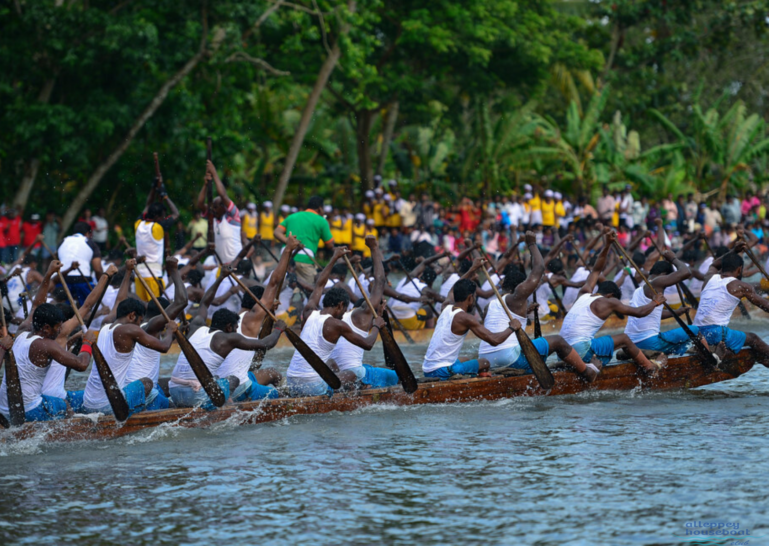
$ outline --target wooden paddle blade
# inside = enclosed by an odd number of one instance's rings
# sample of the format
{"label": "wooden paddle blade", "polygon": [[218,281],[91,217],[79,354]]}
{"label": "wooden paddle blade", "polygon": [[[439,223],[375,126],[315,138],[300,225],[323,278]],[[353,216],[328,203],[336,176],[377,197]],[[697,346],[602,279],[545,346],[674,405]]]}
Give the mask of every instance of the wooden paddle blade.
{"label": "wooden paddle blade", "polygon": [[534,309],[534,335],[535,339],[542,337],[541,326],[540,322],[538,309]]}
{"label": "wooden paddle blade", "polygon": [[[387,348],[383,343],[383,351],[386,368],[394,369],[395,365],[390,353]],[[389,319],[389,315],[386,311],[383,315],[383,319],[385,320],[387,329],[390,337],[394,337],[393,333],[393,329]]]}
{"label": "wooden paddle blade", "polygon": [[402,352],[392,336],[391,332],[386,328],[380,330],[380,332],[386,356],[389,352],[389,357],[393,362],[396,373],[406,393],[411,394],[417,390],[418,384],[416,379]]}
{"label": "wooden paddle blade", "polygon": [[226,397],[210,371],[205,364],[200,356],[187,339],[177,330],[175,334],[176,339],[180,347],[197,379],[214,405],[217,407],[222,407],[226,401]]}
{"label": "wooden paddle blade", "polygon": [[301,339],[297,333],[290,329],[286,329],[285,333],[289,340],[315,371],[332,389],[337,389],[341,388],[341,381],[325,362],[323,362],[307,344]]}
{"label": "wooden paddle blade", "polygon": [[4,358],[7,389],[7,396],[9,408],[10,422],[10,426],[21,426],[25,421],[25,410],[23,400],[23,396],[15,357],[11,351],[7,351]]}
{"label": "wooden paddle blade", "polygon": [[0,414],[0,427],[7,429],[11,426],[10,424],[3,414]]}
{"label": "wooden paddle blade", "polygon": [[95,344],[91,346],[95,365],[109,402],[111,408],[117,421],[124,421],[129,417],[130,411],[129,407],[122,391],[118,386],[113,374],[98,346]]}
{"label": "wooden paddle blade", "polygon": [[680,283],[681,288],[688,303],[693,309],[698,310],[698,300],[693,294],[688,286],[684,283]]}
{"label": "wooden paddle blade", "polygon": [[534,374],[542,388],[548,390],[554,386],[554,377],[529,337],[522,329],[518,329],[515,333],[523,353],[526,357],[532,369]]}

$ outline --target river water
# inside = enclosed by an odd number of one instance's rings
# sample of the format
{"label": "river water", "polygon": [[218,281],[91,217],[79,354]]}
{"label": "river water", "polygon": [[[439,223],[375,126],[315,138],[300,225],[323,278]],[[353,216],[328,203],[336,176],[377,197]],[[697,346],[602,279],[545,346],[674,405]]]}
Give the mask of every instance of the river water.
{"label": "river water", "polygon": [[[376,407],[345,414],[292,417],[277,423],[238,427],[233,420],[202,430],[163,428],[116,440],[48,444],[39,437],[16,443],[0,442],[0,543],[155,544],[496,544],[585,545],[692,544],[691,532],[715,522],[748,534],[749,544],[769,544],[766,494],[769,488],[769,370],[759,365],[739,379],[689,391],[592,393],[564,397],[411,407]],[[284,370],[292,350],[280,349],[267,354],[271,363]],[[426,347],[404,347],[409,362],[418,362]],[[73,374],[70,386],[83,385],[85,375]],[[166,375],[174,364],[170,357],[162,363]]]}

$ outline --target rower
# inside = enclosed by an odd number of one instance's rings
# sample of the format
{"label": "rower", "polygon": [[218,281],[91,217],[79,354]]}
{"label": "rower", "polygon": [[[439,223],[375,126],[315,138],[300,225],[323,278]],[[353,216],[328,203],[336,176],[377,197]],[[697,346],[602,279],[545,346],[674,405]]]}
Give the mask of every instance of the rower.
{"label": "rower", "polygon": [[[165,235],[171,231],[179,216],[179,212],[167,194],[161,180],[160,193],[162,200],[167,201],[171,214],[167,217],[164,202],[152,202],[155,197],[155,186],[153,186],[148,196],[146,205],[141,218],[135,222],[136,251],[138,256],[146,257],[144,264],[137,272],[157,297],[162,294],[164,286],[159,279],[163,276],[163,266]],[[135,285],[135,292],[142,301],[149,302],[151,298],[137,278]]]}
{"label": "rower", "polygon": [[[16,361],[23,399],[26,421],[47,421],[65,418],[67,414],[67,403],[65,399],[49,396],[42,393],[43,383],[51,365],[54,360],[64,366],[81,372],[86,370],[90,362],[91,346],[95,339],[94,332],[87,333],[79,355],[72,354],[56,342],[64,320],[63,314],[55,305],[44,303],[35,309],[32,319],[32,331],[23,333],[17,336],[11,350],[9,338],[3,338],[3,349],[12,351]],[[9,406],[7,394],[7,373],[0,384],[0,413],[9,418]]]}
{"label": "rower", "polygon": [[[511,264],[506,267],[501,288],[505,305],[520,324],[526,324],[527,300],[537,287],[545,270],[542,256],[536,244],[535,234],[528,230],[525,235],[526,244],[530,251],[532,259],[531,272],[528,278],[516,265]],[[479,357],[488,361],[492,369],[509,368],[516,368],[531,374],[533,370],[525,355],[521,352],[521,347],[516,336],[510,336],[501,344],[494,346],[483,340],[479,347]],[[591,363],[585,363],[577,352],[559,335],[546,336],[531,340],[544,361],[555,351],[559,358],[572,366],[592,383],[599,373],[599,368]],[[490,303],[484,324],[493,333],[506,331],[510,323],[507,313],[497,298]]]}
{"label": "rower", "polygon": [[[101,263],[101,252],[98,246],[91,240],[92,232],[91,226],[85,222],[77,222],[73,228],[74,234],[64,238],[58,250],[59,260],[63,263],[62,268],[66,273],[66,280],[69,288],[78,305],[82,305],[91,290],[89,282],[91,278],[92,271],[96,273],[97,278],[103,274]],[[75,261],[79,267],[72,268]],[[61,286],[60,282],[57,286]]]}
{"label": "rower", "polygon": [[[152,389],[146,398],[145,407],[147,411],[166,409],[170,406],[168,398],[158,384],[161,352],[137,343],[134,351],[126,378],[127,384],[148,377],[152,382]],[[173,320],[184,311],[187,304],[187,293],[178,268],[178,262],[174,257],[170,257],[165,260],[166,269],[175,289],[173,303],[169,303],[164,296],[157,298],[165,310],[167,315]],[[167,322],[154,301],[149,301],[141,328],[149,335],[158,338],[165,328]]]}
{"label": "rower", "polygon": [[[434,300],[442,302],[444,298],[431,288],[437,276],[431,264],[442,258],[446,257],[449,253],[445,252],[423,260],[410,273],[406,270],[406,275],[395,288],[397,292],[413,298],[420,298],[424,296]],[[392,310],[394,317],[398,319],[402,326],[408,330],[422,330],[437,318],[432,315],[432,310],[422,305],[421,301],[409,302],[397,300],[392,302]]]}
{"label": "rower", "polygon": [[[354,373],[356,379],[366,387],[371,388],[380,388],[398,385],[398,377],[395,371],[363,364],[364,349],[342,337],[332,351],[330,357],[341,371],[349,371]],[[385,274],[382,254],[376,238],[368,235],[364,241],[372,253],[374,279],[370,286],[370,301],[376,310],[380,308],[385,284]],[[345,313],[341,320],[349,325],[352,331],[363,338],[369,335],[374,323],[372,311],[362,298],[354,309]]]}
{"label": "rower", "polygon": [[[628,318],[625,333],[638,348],[668,354],[683,354],[691,344],[691,340],[683,328],[677,328],[660,334],[661,319],[672,318],[669,312],[661,307],[656,307],[652,313],[645,317],[639,318],[632,316]],[[663,293],[666,288],[678,284],[691,276],[691,272],[688,266],[683,262],[671,251],[667,250],[663,254],[666,260],[657,261],[650,270],[649,280],[657,293]],[[632,307],[639,308],[651,303],[653,294],[650,288],[645,283],[634,290],[630,303]],[[689,311],[688,307],[682,305],[675,312],[679,316]],[[697,326],[688,326],[695,336],[698,332]]]}
{"label": "rower", "polygon": [[[374,320],[374,330],[366,337],[356,333],[348,323],[342,320],[349,304],[349,293],[340,287],[334,287],[323,295],[323,289],[334,265],[342,256],[351,253],[347,248],[335,247],[333,255],[329,263],[319,276],[315,288],[309,298],[304,310],[306,318],[300,337],[315,353],[323,361],[328,363],[332,352],[340,339],[344,338],[353,345],[367,351],[372,348],[377,339],[379,331],[385,323],[381,316]],[[291,396],[304,396],[333,395],[333,389],[320,377],[299,352],[295,351],[287,372],[287,383]],[[357,376],[353,371],[345,370],[338,374],[343,383],[356,382]],[[325,306],[317,310],[322,294]]]}
{"label": "rower", "polygon": [[[465,337],[471,331],[483,341],[487,342],[490,346],[497,347],[506,341],[514,331],[521,328],[521,323],[516,320],[508,323],[508,327],[501,331],[495,333],[485,328],[474,314],[476,302],[476,282],[463,277],[455,283],[452,289],[453,297],[445,301],[425,356],[423,371],[425,377],[446,380],[455,374],[474,375],[488,371],[490,367],[489,361],[485,358],[461,360],[459,356]],[[468,274],[472,275],[482,264],[481,259],[476,259]]]}
{"label": "rower", "polygon": [[722,353],[724,347],[733,353],[739,352],[742,347],[746,345],[754,349],[757,361],[769,366],[769,347],[756,333],[739,331],[727,328],[733,312],[743,297],[764,311],[769,311],[769,300],[759,296],[752,285],[741,280],[744,263],[740,253],[745,249],[745,242],[739,241],[732,250],[723,256],[714,260],[706,276],[700,299],[699,307],[693,322],[710,346],[714,347],[718,344],[724,344],[715,352]]}
{"label": "rower", "polygon": [[[220,366],[234,349],[239,349],[250,352],[259,349],[269,349],[275,346],[286,324],[280,322],[276,323],[273,333],[262,339],[247,337],[237,332],[240,319],[239,315],[227,309],[220,309],[213,314],[210,327],[202,326],[189,338],[189,342],[201,357],[206,366],[213,375],[226,397],[235,392],[241,383],[235,375],[220,377]],[[184,353],[180,353],[169,383],[169,388],[172,400],[177,407],[200,407],[209,411],[216,408],[196,377]],[[230,275],[231,271],[226,267],[222,267],[222,276]]]}
{"label": "rower", "polygon": [[[232,401],[250,401],[268,398],[277,398],[279,394],[276,388],[282,380],[282,375],[273,368],[262,368],[255,372],[248,371],[255,354],[255,350],[246,350],[235,348],[226,356],[217,373],[221,377],[235,376],[240,384],[232,393]],[[278,295],[278,286],[285,276],[292,254],[301,247],[295,236],[291,235],[287,239],[286,247],[280,258],[277,267],[272,273],[266,288],[258,285],[248,287],[260,300],[265,307],[271,310]],[[237,333],[249,339],[258,339],[266,314],[247,292],[243,297]]]}
{"label": "rower", "polygon": [[[598,337],[594,337],[611,313],[615,312],[634,317],[645,317],[665,301],[664,296],[657,294],[648,305],[636,308],[623,304],[620,299],[621,291],[613,281],[604,281],[598,284],[609,252],[617,235],[607,227],[604,231],[605,245],[597,256],[591,272],[579,292],[576,300],[564,319],[560,334],[577,352],[586,363],[593,362],[597,367],[608,364],[611,360],[615,349],[624,348],[628,354],[639,366],[648,371],[656,371],[660,366],[651,363],[647,357],[635,345],[626,334]],[[598,283],[597,293],[592,293]]]}
{"label": "rower", "polygon": [[198,195],[197,204],[202,211],[206,209],[205,201],[207,185],[213,180],[218,194],[211,204],[214,220],[215,247],[224,263],[230,263],[236,258],[245,243],[241,225],[241,220],[239,210],[228,196],[226,189],[220,179],[213,163],[208,159],[205,178],[206,182]]}

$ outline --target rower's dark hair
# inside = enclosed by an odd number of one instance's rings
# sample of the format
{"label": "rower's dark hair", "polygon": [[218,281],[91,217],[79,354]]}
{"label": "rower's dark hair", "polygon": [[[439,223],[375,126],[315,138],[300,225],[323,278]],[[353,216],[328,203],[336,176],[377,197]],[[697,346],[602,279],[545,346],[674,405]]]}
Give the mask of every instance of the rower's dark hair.
{"label": "rower's dark hair", "polygon": [[646,255],[644,255],[644,253],[639,251],[635,251],[633,254],[632,258],[635,264],[639,266],[640,267],[642,267],[644,262],[646,261]]}
{"label": "rower's dark hair", "polygon": [[[150,319],[161,314],[160,310],[153,300],[150,300],[147,305],[145,315],[145,319]],[[165,310],[170,304],[166,297],[161,295],[157,298],[160,303]]]}
{"label": "rower's dark hair", "polygon": [[236,273],[240,275],[247,276],[250,274],[253,268],[252,262],[248,259],[241,259],[236,268]]}
{"label": "rower's dark hair", "polygon": [[118,319],[122,318],[133,312],[138,316],[143,317],[146,313],[146,309],[144,305],[140,300],[132,298],[127,298],[120,303],[117,308],[116,317]]}
{"label": "rower's dark hair", "polygon": [[160,219],[165,215],[165,207],[163,203],[156,203],[149,204],[145,218],[152,221]]}
{"label": "rower's dark hair", "polygon": [[661,260],[656,262],[650,271],[650,275],[660,275],[658,274],[667,275],[673,273],[673,269],[672,265],[668,262],[664,260]]}
{"label": "rower's dark hair", "polygon": [[460,262],[459,267],[459,272],[460,276],[461,276],[467,273],[471,268],[473,264],[474,263],[470,260],[466,258],[465,258]]}
{"label": "rower's dark hair", "polygon": [[617,299],[621,299],[621,291],[615,282],[611,281],[605,281],[598,284],[598,293],[604,296],[613,296],[617,298]]}
{"label": "rower's dark hair", "polygon": [[742,257],[738,254],[731,252],[723,256],[721,264],[721,272],[732,272],[744,266],[744,262]]}
{"label": "rower's dark hair", "polygon": [[211,321],[210,330],[217,330],[224,331],[228,325],[234,325],[236,328],[240,319],[239,315],[227,309],[218,309],[213,315]]}
{"label": "rower's dark hair", "polygon": [[[249,309],[253,308],[256,304],[255,300],[254,300],[249,293],[245,293],[242,300],[241,307],[244,308]],[[262,299],[265,289],[263,286],[256,284],[252,286],[248,286],[249,289],[257,298]]]}
{"label": "rower's dark hair", "polygon": [[33,314],[33,319],[32,321],[34,330],[40,330],[46,325],[52,326],[52,327],[65,321],[60,309],[55,305],[47,303],[43,303],[36,308]]}
{"label": "rower's dark hair", "polygon": [[332,268],[331,274],[344,278],[347,275],[348,269],[345,263],[336,263]]}
{"label": "rower's dark hair", "polygon": [[373,263],[372,259],[370,258],[363,258],[360,263],[361,268],[366,269],[372,267]]}
{"label": "rower's dark hair", "polygon": [[29,265],[33,263],[37,263],[38,259],[36,255],[31,253],[24,257],[23,264],[24,265]]}
{"label": "rower's dark hair", "polygon": [[552,273],[557,274],[563,271],[563,264],[561,260],[556,258],[549,261],[547,265],[547,269]]}
{"label": "rower's dark hair", "polygon": [[729,248],[725,246],[721,245],[720,245],[713,249],[714,257],[714,258],[718,258],[722,256],[723,256],[729,252]]}
{"label": "rower's dark hair", "polygon": [[319,210],[323,208],[323,201],[322,197],[317,195],[310,197],[307,203],[307,208],[314,210]]}
{"label": "rower's dark hair", "polygon": [[356,308],[360,308],[364,305],[365,301],[365,299],[361,297],[362,298],[360,298],[354,302],[353,307]]}
{"label": "rower's dark hair", "polygon": [[697,261],[698,257],[698,253],[697,249],[693,248],[689,248],[683,252],[682,256],[682,260],[688,263],[692,263]]}
{"label": "rower's dark hair", "polygon": [[186,280],[193,286],[199,286],[204,276],[200,271],[193,269],[188,272],[186,276]]}
{"label": "rower's dark hair", "polygon": [[519,269],[516,264],[510,263],[505,268],[503,272],[504,278],[502,282],[502,288],[506,291],[513,292],[519,284],[526,280],[526,274]]}
{"label": "rower's dark hair", "polygon": [[122,250],[114,249],[109,252],[108,257],[108,261],[113,261],[118,260],[123,258],[123,254]]}
{"label": "rower's dark hair", "polygon": [[73,233],[78,234],[86,235],[92,231],[91,225],[86,222],[77,222],[73,227]]}
{"label": "rower's dark hair", "polygon": [[341,303],[343,303],[346,308],[350,301],[349,295],[345,289],[337,286],[335,286],[328,290],[323,297],[323,307],[335,307]]}
{"label": "rower's dark hair", "polygon": [[51,294],[53,299],[58,302],[64,302],[68,301],[66,293],[62,286],[54,288]]}
{"label": "rower's dark hair", "polygon": [[433,284],[438,274],[430,267],[426,267],[420,278],[428,287],[432,287]]}
{"label": "rower's dark hair", "polygon": [[110,286],[117,288],[122,284],[125,274],[125,270],[121,270],[116,273],[112,278],[110,282]]}
{"label": "rower's dark hair", "polygon": [[69,302],[61,302],[54,304],[59,310],[62,313],[63,321],[66,321],[74,317],[75,315],[74,311]]}
{"label": "rower's dark hair", "polygon": [[468,279],[460,279],[453,285],[454,302],[459,303],[466,301],[471,295],[475,294],[477,287],[476,283]]}

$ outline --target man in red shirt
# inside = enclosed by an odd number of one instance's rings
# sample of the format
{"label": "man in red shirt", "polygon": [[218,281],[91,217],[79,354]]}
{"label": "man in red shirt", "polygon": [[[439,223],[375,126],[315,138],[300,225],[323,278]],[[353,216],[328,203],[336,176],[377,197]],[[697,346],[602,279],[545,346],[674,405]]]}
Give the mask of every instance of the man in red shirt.
{"label": "man in red shirt", "polygon": [[22,222],[15,208],[9,208],[6,215],[7,216],[6,235],[6,251],[9,263],[15,260],[17,256],[19,246],[21,242],[21,226]]}
{"label": "man in red shirt", "polygon": [[[23,236],[22,237],[22,245],[25,249],[34,243],[37,236],[42,233],[42,225],[39,214],[32,214],[28,221],[23,222],[22,227]],[[39,249],[42,245],[38,242],[34,247],[34,249]]]}
{"label": "man in red shirt", "polygon": [[14,260],[8,260],[6,248],[7,248],[7,230],[9,221],[6,215],[5,210],[0,210],[0,263],[9,263]]}

